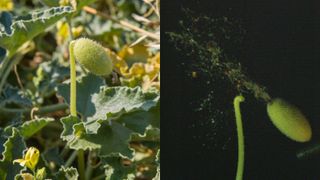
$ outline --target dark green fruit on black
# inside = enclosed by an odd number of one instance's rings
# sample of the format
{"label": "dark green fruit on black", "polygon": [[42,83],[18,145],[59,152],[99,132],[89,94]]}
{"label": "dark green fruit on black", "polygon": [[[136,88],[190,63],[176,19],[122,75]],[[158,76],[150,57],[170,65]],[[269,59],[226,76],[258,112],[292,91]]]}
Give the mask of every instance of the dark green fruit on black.
{"label": "dark green fruit on black", "polygon": [[75,40],[73,48],[74,54],[75,57],[78,62],[92,73],[98,75],[109,75],[112,71],[113,66],[111,58],[108,55],[102,46],[94,41],[86,38],[82,38]]}
{"label": "dark green fruit on black", "polygon": [[291,139],[298,142],[306,142],[310,140],[312,136],[312,131],[309,123],[307,119],[301,112],[298,108],[282,99],[278,98],[276,98],[267,104],[267,111],[270,118],[274,125],[285,135]]}

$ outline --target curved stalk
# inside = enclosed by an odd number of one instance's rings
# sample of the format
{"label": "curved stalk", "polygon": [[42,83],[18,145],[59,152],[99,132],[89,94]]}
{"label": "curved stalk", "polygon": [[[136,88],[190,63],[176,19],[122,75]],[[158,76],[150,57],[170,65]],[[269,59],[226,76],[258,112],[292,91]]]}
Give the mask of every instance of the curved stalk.
{"label": "curved stalk", "polygon": [[241,180],[243,179],[244,163],[244,142],[243,127],[242,123],[240,107],[240,103],[244,101],[244,97],[240,95],[241,96],[236,96],[234,99],[234,106],[236,121],[237,130],[238,142],[238,160],[237,169],[236,180]]}

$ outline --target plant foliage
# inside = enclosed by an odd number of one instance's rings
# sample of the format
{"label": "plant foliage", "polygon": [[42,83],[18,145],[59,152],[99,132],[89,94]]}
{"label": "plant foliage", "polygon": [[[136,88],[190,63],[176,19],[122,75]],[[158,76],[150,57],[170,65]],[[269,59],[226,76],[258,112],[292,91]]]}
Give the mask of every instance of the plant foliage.
{"label": "plant foliage", "polygon": [[[38,180],[51,179],[132,179],[136,178],[151,179],[159,175],[160,162],[155,159],[160,148],[160,59],[160,26],[159,1],[138,1],[68,0],[14,1],[8,0],[0,3],[0,140],[3,144],[0,148],[2,155],[0,162],[0,179],[21,179],[33,177]],[[77,109],[78,117],[71,116],[69,111],[70,93],[69,42],[81,37],[85,37],[97,41],[108,56],[112,59],[113,71],[110,75],[98,76],[91,73],[78,64],[76,65],[77,81]],[[14,160],[27,158],[26,153],[31,146],[40,151],[40,156],[34,171],[18,163],[13,163]],[[84,160],[77,154],[83,151]],[[95,61],[95,57],[91,56],[88,60]]]}

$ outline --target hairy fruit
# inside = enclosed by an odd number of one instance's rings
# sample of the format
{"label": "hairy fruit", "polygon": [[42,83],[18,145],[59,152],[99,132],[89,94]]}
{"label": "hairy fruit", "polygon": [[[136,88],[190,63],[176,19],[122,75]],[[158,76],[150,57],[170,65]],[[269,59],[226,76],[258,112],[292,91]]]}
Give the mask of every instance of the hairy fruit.
{"label": "hairy fruit", "polygon": [[73,49],[75,58],[78,62],[92,73],[96,75],[109,75],[112,71],[113,66],[111,58],[109,57],[103,47],[99,44],[92,40],[85,38],[80,38],[76,40],[75,39]]}

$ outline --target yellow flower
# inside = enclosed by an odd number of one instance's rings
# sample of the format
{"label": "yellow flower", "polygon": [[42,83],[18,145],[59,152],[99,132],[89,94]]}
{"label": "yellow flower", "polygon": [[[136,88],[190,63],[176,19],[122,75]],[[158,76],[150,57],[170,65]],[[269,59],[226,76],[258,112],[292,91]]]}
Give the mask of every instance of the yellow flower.
{"label": "yellow flower", "polygon": [[58,21],[57,25],[56,25],[58,30],[57,34],[57,38],[58,44],[63,44],[64,41],[68,38],[69,34],[69,27],[67,23],[62,21]]}
{"label": "yellow flower", "polygon": [[38,149],[34,147],[30,147],[27,151],[23,159],[17,159],[13,161],[13,163],[17,162],[18,163],[22,166],[25,166],[32,170],[34,170],[36,165],[37,165],[39,158],[40,153]]}
{"label": "yellow flower", "polygon": [[126,45],[118,52],[118,56],[124,60],[125,60],[128,65],[130,66],[133,64],[138,62],[145,63],[147,62],[147,58],[149,57],[149,53],[146,46],[142,45],[143,44],[139,44],[132,47],[130,47]]}
{"label": "yellow flower", "polygon": [[0,10],[2,10],[7,11],[5,10],[9,11],[13,9],[14,5],[12,1],[13,0],[1,0],[0,3]]}
{"label": "yellow flower", "polygon": [[78,26],[76,27],[72,27],[72,33],[74,37],[75,38],[79,37],[84,30],[84,27],[82,26]]}
{"label": "yellow flower", "polygon": [[[59,21],[58,22],[56,26],[58,30],[56,35],[57,41],[58,44],[62,44],[68,39],[70,35],[69,30],[69,26],[67,22]],[[74,37],[75,38],[79,37],[84,30],[84,27],[82,26],[78,26],[76,27],[72,27],[72,33]]]}

